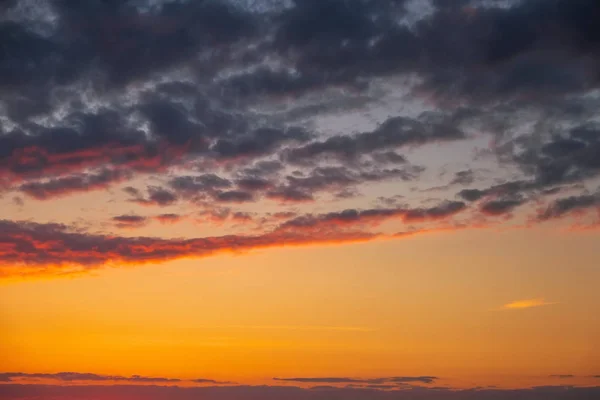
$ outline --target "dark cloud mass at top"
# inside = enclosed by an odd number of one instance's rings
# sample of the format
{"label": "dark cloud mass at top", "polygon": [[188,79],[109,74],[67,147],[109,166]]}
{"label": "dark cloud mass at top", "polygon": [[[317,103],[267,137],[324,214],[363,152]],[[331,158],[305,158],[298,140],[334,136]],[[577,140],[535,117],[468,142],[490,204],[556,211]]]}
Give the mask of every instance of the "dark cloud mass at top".
{"label": "dark cloud mass at top", "polygon": [[[103,190],[129,207],[111,215],[111,226],[142,228],[152,221],[177,222],[185,215],[219,215],[219,207],[230,207],[228,215],[251,215],[245,207],[262,208],[263,218],[289,212],[285,206],[305,207],[279,225],[303,230],[350,221],[382,221],[393,216],[405,224],[441,222],[463,214],[476,218],[512,217],[521,213],[532,214],[538,222],[587,213],[600,205],[597,191],[600,168],[600,5],[596,0],[531,0],[498,2],[478,0],[302,0],[275,2],[264,0],[147,0],[135,1],[13,0],[0,5],[0,195],[20,199],[21,206]],[[400,198],[406,203],[389,208],[335,204],[339,202],[368,202],[377,198]],[[17,259],[30,259],[26,244],[12,244],[1,252]],[[417,195],[425,184],[440,194],[433,206]],[[85,247],[91,237],[100,242],[110,237],[95,234],[68,244]],[[439,185],[430,180],[443,170],[453,177]],[[169,208],[147,216],[139,206]],[[242,240],[268,236],[269,243],[281,241],[268,231]],[[312,212],[304,208],[326,204],[329,209]],[[137,255],[119,253],[122,260],[136,260]],[[378,234],[371,231],[354,233],[360,238]],[[61,255],[46,253],[49,260],[64,260]],[[21,245],[22,258],[12,252]],[[4,221],[12,229],[21,223]],[[180,253],[197,254],[197,248]]]}

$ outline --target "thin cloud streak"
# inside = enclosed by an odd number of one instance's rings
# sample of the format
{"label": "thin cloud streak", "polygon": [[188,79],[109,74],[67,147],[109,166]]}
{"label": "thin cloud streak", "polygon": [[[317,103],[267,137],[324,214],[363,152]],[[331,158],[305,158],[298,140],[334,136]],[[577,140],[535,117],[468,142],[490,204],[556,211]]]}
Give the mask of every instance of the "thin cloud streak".
{"label": "thin cloud streak", "polygon": [[515,310],[533,308],[551,305],[560,304],[556,302],[548,302],[542,298],[538,298],[536,299],[531,299],[514,301],[506,304],[502,306],[501,310]]}

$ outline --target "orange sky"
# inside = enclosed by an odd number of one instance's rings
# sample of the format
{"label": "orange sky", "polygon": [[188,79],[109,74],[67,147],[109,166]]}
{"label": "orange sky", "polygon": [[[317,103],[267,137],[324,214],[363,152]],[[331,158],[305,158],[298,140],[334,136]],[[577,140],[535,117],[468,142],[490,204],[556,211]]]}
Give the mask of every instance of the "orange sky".
{"label": "orange sky", "polygon": [[[436,234],[405,239],[336,246],[264,250],[242,255],[177,261],[155,266],[103,270],[90,276],[3,284],[0,296],[2,319],[1,370],[33,372],[90,371],[107,374],[159,376],[190,379],[199,377],[248,383],[269,383],[274,376],[355,376],[432,375],[446,378],[449,385],[490,384],[510,386],[553,383],[553,374],[571,374],[583,377],[596,373],[600,360],[600,349],[596,339],[600,334],[597,257],[595,235],[533,229],[502,232],[493,230]],[[541,298],[552,304],[530,308],[499,309],[514,301]]]}

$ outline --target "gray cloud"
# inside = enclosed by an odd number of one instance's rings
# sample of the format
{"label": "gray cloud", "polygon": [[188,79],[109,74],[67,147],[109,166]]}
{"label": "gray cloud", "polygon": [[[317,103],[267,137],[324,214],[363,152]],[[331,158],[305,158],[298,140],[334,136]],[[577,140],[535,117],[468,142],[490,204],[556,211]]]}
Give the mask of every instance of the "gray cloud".
{"label": "gray cloud", "polygon": [[374,400],[397,400],[409,398],[428,400],[488,400],[507,399],[538,400],[555,400],[592,399],[600,395],[600,387],[582,387],[562,386],[538,387],[526,389],[488,389],[482,388],[458,390],[450,390],[443,388],[410,387],[397,390],[388,390],[384,388],[368,388],[358,387],[336,388],[329,386],[306,389],[297,387],[265,386],[237,386],[188,388],[168,386],[114,386],[57,386],[0,384],[0,395],[9,400],[24,398],[55,398],[61,400],[72,400],[84,398],[116,398],[121,397],[142,398],[150,400],[189,400],[201,398],[208,400],[243,400],[247,399],[278,400],[283,398],[297,400],[358,400],[367,398]]}
{"label": "gray cloud", "polygon": [[342,377],[308,377],[286,378],[273,378],[274,380],[279,381],[310,383],[360,383],[371,384],[394,383],[421,383],[428,384],[433,383],[440,378],[430,376],[405,376],[401,377],[389,377],[365,379]]}

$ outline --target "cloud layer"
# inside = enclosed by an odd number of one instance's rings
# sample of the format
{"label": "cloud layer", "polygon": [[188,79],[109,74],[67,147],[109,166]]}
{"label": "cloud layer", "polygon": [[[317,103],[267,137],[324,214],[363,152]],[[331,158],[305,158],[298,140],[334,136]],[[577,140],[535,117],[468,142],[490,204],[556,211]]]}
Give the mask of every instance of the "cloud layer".
{"label": "cloud layer", "polygon": [[[355,0],[253,1],[170,1],[78,2],[59,0],[4,1],[0,21],[0,195],[11,209],[3,216],[0,249],[3,276],[27,274],[67,265],[78,271],[106,264],[138,263],[288,244],[339,243],[381,237],[387,223],[401,224],[400,233],[460,226],[474,226],[518,220],[534,224],[577,220],[580,227],[596,226],[600,207],[600,31],[597,23],[600,7],[595,0],[467,1]],[[86,194],[117,204],[113,214],[82,231],[56,217],[53,223],[32,221],[36,208]],[[227,234],[174,240],[161,238],[157,226],[165,230],[201,220],[221,224]],[[64,209],[65,219],[92,221],[87,210]],[[136,229],[142,237],[128,237],[125,229]],[[15,219],[16,206],[22,211],[24,223]]]}
{"label": "cloud layer", "polygon": [[517,398],[525,400],[545,399],[549,400],[590,399],[597,397],[600,393],[600,388],[579,388],[566,386],[540,387],[528,389],[505,390],[489,388],[481,388],[462,390],[450,390],[444,387],[434,388],[415,387],[399,390],[392,390],[373,388],[338,388],[323,386],[311,389],[305,389],[297,387],[267,386],[246,386],[195,388],[148,386],[66,386],[22,385],[0,385],[0,395],[8,400],[38,397],[52,398],[59,400],[71,400],[83,398],[94,400],[107,398],[116,399],[183,400],[202,398],[207,400],[254,399],[274,400],[283,398],[298,400],[319,400],[334,399],[355,400],[367,398],[376,400],[380,399],[390,400],[411,399],[436,400],[493,400],[501,398]]}

